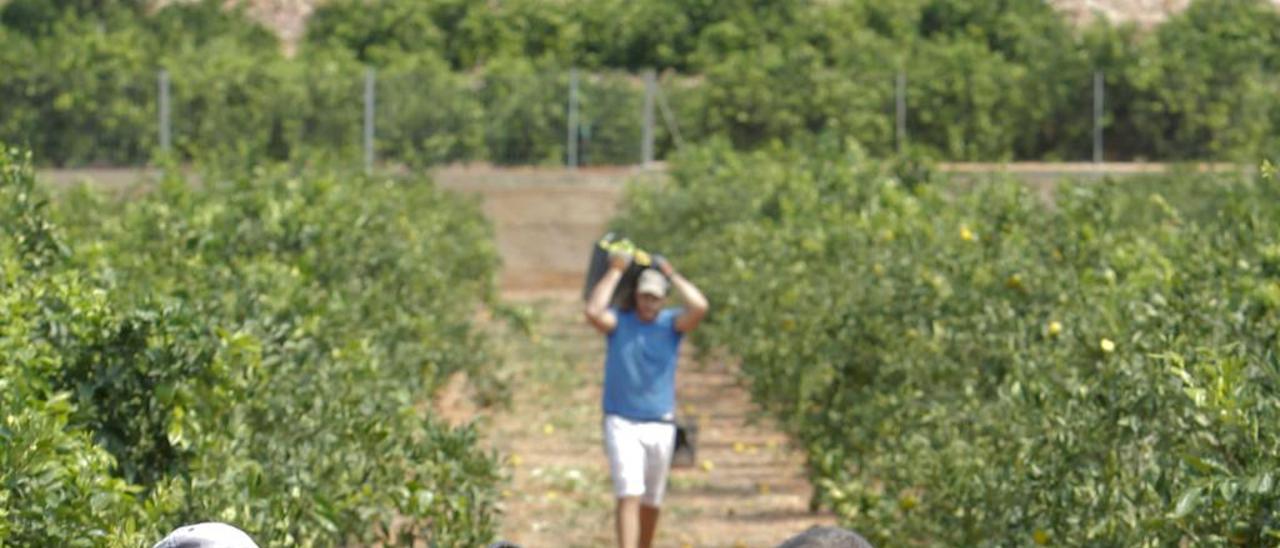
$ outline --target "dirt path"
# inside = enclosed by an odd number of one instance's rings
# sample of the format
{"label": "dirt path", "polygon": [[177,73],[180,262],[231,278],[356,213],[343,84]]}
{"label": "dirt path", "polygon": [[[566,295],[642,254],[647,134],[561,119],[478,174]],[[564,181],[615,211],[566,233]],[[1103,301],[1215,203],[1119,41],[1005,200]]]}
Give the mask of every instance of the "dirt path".
{"label": "dirt path", "polygon": [[[577,290],[562,290],[509,292],[509,301],[530,306],[542,316],[535,342],[513,342],[506,350],[516,357],[508,363],[515,389],[511,409],[487,417],[484,429],[493,447],[508,456],[513,481],[504,495],[505,516],[500,536],[526,547],[563,546],[605,546],[613,544],[613,502],[601,443],[599,410],[603,341],[582,322]],[[755,408],[739,383],[735,364],[716,360],[699,362],[686,352],[676,382],[682,415],[696,418],[701,429],[697,467],[674,470],[656,544],[660,546],[769,547],[815,524],[832,524],[832,516],[807,512],[810,489],[803,475],[802,457],[767,420],[754,420]]]}
{"label": "dirt path", "polygon": [[[527,548],[613,545],[613,502],[600,433],[603,342],[585,323],[580,314],[580,292],[587,250],[614,213],[625,181],[637,175],[631,170],[582,170],[576,173],[530,171],[509,179],[509,172],[437,172],[441,186],[481,196],[485,213],[493,220],[504,269],[501,279],[504,301],[530,308],[537,318],[534,338],[508,337],[499,341],[507,358],[506,375],[513,388],[510,409],[482,412],[481,424],[490,445],[508,458],[512,481],[503,496],[504,516],[500,535]],[[660,546],[773,546],[814,524],[833,524],[832,515],[807,513],[810,489],[803,476],[802,457],[768,421],[755,421],[755,408],[738,382],[736,364],[719,361],[698,362],[685,351],[678,374],[677,389],[682,415],[697,418],[700,428],[698,466],[673,472],[656,544]]]}

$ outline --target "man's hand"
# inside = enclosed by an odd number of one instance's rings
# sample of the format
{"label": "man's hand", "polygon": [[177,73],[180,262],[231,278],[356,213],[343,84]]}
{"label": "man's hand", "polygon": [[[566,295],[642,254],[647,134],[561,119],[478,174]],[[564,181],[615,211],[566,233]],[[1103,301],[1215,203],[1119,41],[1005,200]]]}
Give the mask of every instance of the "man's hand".
{"label": "man's hand", "polygon": [[630,265],[633,259],[632,254],[624,251],[615,251],[610,254],[609,260],[611,268],[621,271],[625,271]]}
{"label": "man's hand", "polygon": [[684,305],[684,312],[675,320],[675,327],[678,331],[687,333],[693,330],[698,326],[709,310],[709,304],[706,298],[697,287],[675,271],[674,266],[664,257],[658,256],[655,261],[656,267],[671,280]]}
{"label": "man's hand", "polygon": [[670,261],[661,255],[654,255],[654,263],[657,269],[665,276],[670,279],[675,274],[675,270]]}

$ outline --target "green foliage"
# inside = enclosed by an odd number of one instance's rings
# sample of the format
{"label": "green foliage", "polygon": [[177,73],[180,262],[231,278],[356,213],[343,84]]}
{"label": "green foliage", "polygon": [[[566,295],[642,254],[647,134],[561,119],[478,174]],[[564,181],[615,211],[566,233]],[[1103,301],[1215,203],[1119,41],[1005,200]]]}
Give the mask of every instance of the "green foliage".
{"label": "green foliage", "polygon": [[1280,144],[1276,139],[1277,108],[1276,103],[1277,70],[1280,64],[1280,14],[1270,2],[1261,1],[1201,0],[1159,27],[1137,57],[1128,61],[1121,86],[1132,87],[1133,101],[1127,105],[1129,116],[1117,119],[1117,123],[1134,125],[1128,132],[1145,140],[1149,157],[1185,159],[1214,158],[1247,161],[1275,150]]}
{"label": "green foliage", "polygon": [[[282,65],[273,54],[251,54],[243,45],[229,41],[220,42],[178,55],[171,62],[171,92],[173,111],[180,114],[173,118],[174,145],[179,158],[244,162],[243,167],[249,167],[263,161],[287,159],[291,151],[286,147],[299,141],[296,133],[286,142],[283,134],[290,130],[299,131],[297,126],[285,128],[287,115],[302,114],[296,107],[312,105],[290,100],[298,90],[281,70]],[[358,85],[358,72],[346,73],[349,88]],[[317,95],[330,91],[330,87],[313,91]]]}
{"label": "green foliage", "polygon": [[585,164],[597,164],[620,165],[640,163],[642,125],[640,116],[644,95],[643,79],[628,74],[612,73],[598,73],[583,76],[580,85],[580,95],[579,118],[583,133],[579,149],[581,162]]}
{"label": "green foliage", "polygon": [[[176,160],[243,166],[263,161],[324,158],[353,164],[360,159],[364,67],[379,70],[378,158],[416,167],[442,162],[557,163],[564,161],[568,68],[577,66],[585,76],[583,150],[588,163],[632,163],[638,160],[641,87],[618,73],[655,68],[680,84],[666,88],[683,130],[693,141],[721,135],[742,149],[802,141],[816,134],[856,140],[877,158],[896,153],[894,83],[899,71],[907,76],[906,152],[954,161],[1087,160],[1092,153],[1094,72],[1105,76],[1105,158],[1120,160],[1251,160],[1277,148],[1280,14],[1267,0],[1195,0],[1184,12],[1149,30],[1096,21],[1075,29],[1047,3],[1034,1],[914,0],[900,2],[838,1],[581,0],[477,2],[466,0],[337,0],[317,7],[296,57],[285,58],[271,33],[219,0],[174,3],[150,13],[129,2],[13,2],[0,13],[0,102],[10,107],[0,125],[0,138],[32,147],[39,162],[52,165],[141,164],[156,157],[156,70],[166,68],[173,74]],[[673,147],[660,135],[659,157]]]}
{"label": "green foliage", "polygon": [[47,203],[36,188],[28,154],[5,148],[0,154],[0,197],[8,205],[0,214],[0,228],[5,236],[0,242],[0,418],[0,544],[23,546],[101,546],[109,540],[140,545],[147,537],[138,535],[134,524],[146,521],[139,498],[140,489],[115,475],[116,461],[106,449],[95,443],[91,432],[76,425],[79,409],[75,395],[57,382],[67,357],[47,336],[53,324],[58,335],[94,337],[93,326],[70,319],[55,324],[49,320],[64,317],[68,302],[90,315],[103,311],[105,294],[88,286],[75,274],[51,275],[66,259],[66,250],[47,214]]}
{"label": "green foliage", "polygon": [[480,100],[485,106],[485,139],[490,161],[498,164],[559,163],[566,157],[564,132],[567,125],[568,74],[548,71],[533,62],[517,58],[503,58],[490,63],[486,68],[483,84],[479,92]]}
{"label": "green foliage", "polygon": [[28,40],[15,33],[0,31],[6,40],[6,47],[0,49],[0,102],[6,105],[6,115],[0,121],[0,136],[38,151],[40,161],[56,164],[135,163],[145,160],[154,141],[154,72],[143,53],[147,47],[136,34],[117,31],[99,31],[86,22],[72,20],[56,24],[47,39]]}
{"label": "green foliage", "polygon": [[994,158],[1008,160],[1018,140],[1028,138],[1028,133],[1013,128],[1025,128],[1030,119],[1028,97],[1012,91],[1020,88],[1033,77],[1021,66],[1009,62],[974,41],[954,43],[936,43],[914,58],[906,93],[911,106],[907,123],[910,141],[917,146],[932,149],[937,157],[973,160]]}
{"label": "green foliage", "polygon": [[29,165],[12,152],[4,158],[5,238],[0,241],[0,280],[7,284],[0,305],[0,378],[5,382],[2,435],[22,442],[0,445],[4,491],[0,491],[1,539],[21,545],[142,545],[181,523],[217,519],[241,526],[265,546],[422,541],[444,545],[481,545],[493,535],[498,462],[478,449],[472,428],[449,429],[424,411],[424,404],[447,376],[463,372],[495,398],[488,343],[470,323],[475,308],[491,301],[496,258],[491,232],[474,204],[437,190],[426,180],[377,180],[325,172],[270,169],[205,176],[198,189],[175,177],[129,202],[115,202],[81,189],[48,207],[33,187]]}
{"label": "green foliage", "polygon": [[338,47],[352,52],[360,62],[379,65],[406,53],[442,54],[444,46],[444,33],[432,19],[429,2],[395,2],[383,1],[371,3],[364,0],[339,0],[320,6],[308,21],[307,43],[314,47]]}
{"label": "green foliage", "polygon": [[149,2],[145,0],[9,0],[0,7],[0,24],[30,36],[39,36],[49,33],[60,24],[73,19],[86,19],[103,26],[116,26],[128,21],[145,10]]}
{"label": "green foliage", "polygon": [[1276,270],[1279,191],[1273,181],[1242,175],[1172,175],[1139,180],[1061,186],[1048,207],[1018,181],[992,180],[961,191],[926,183],[909,186],[865,158],[858,148],[829,144],[738,154],[721,144],[682,154],[669,185],[634,187],[616,226],[649,248],[661,250],[701,285],[713,304],[713,316],[699,332],[700,345],[728,350],[740,357],[755,400],[778,417],[805,447],[816,500],[878,544],[1023,545],[1067,542],[1104,545],[1271,544],[1280,532],[1277,438],[1267,427],[1280,417],[1280,364],[1276,360],[1280,278]]}
{"label": "green foliage", "polygon": [[5,149],[0,156],[4,161],[0,166],[0,177],[5,185],[0,190],[6,208],[0,211],[0,222],[11,235],[13,247],[8,250],[25,270],[37,271],[61,261],[66,252],[65,246],[59,237],[53,224],[47,217],[48,202],[36,185],[34,175],[31,170],[31,156],[29,152],[20,153],[16,150]]}
{"label": "green foliage", "polygon": [[267,51],[279,47],[279,41],[271,31],[261,25],[252,23],[246,14],[246,3],[231,4],[218,0],[196,0],[192,1],[170,3],[146,19],[146,30],[167,50],[185,50],[199,48],[219,40],[232,41],[243,44],[252,50]]}
{"label": "green foliage", "polygon": [[[769,43],[760,47],[732,54],[724,62],[708,70],[701,117],[707,133],[727,135],[737,147],[753,148],[773,140],[789,141],[817,133],[855,134],[880,150],[890,150],[892,121],[887,107],[892,104],[892,77],[882,72],[849,76],[823,64],[821,53],[812,47],[784,48]],[[813,93],[798,93],[775,86],[779,81],[789,81],[799,89],[813,90]],[[848,108],[852,104],[865,108]]]}
{"label": "green foliage", "polygon": [[[63,16],[46,24],[33,38],[19,33],[23,27],[5,25],[0,31],[6,47],[0,49],[0,99],[9,114],[0,123],[0,138],[32,148],[40,162],[56,165],[139,164],[152,157],[157,143],[157,71],[164,66],[181,70],[174,77],[175,94],[187,82],[204,86],[203,93],[221,92],[216,101],[242,100],[252,107],[258,96],[233,94],[228,87],[262,75],[249,69],[265,70],[263,58],[279,58],[277,41],[268,31],[249,22],[241,10],[223,11],[220,2],[205,0],[195,4],[177,3],[145,18],[131,10],[95,8],[78,17],[79,11],[68,9]],[[213,143],[201,143],[215,154],[227,141],[242,141],[242,147],[258,147],[261,140],[251,136],[224,137]],[[179,139],[203,139],[202,128],[174,128]],[[197,104],[192,110],[213,120],[193,122],[202,127],[222,122]],[[88,13],[110,15],[108,24],[90,17]],[[174,113],[182,113],[189,106],[176,99]],[[236,132],[253,126],[237,126]],[[229,83],[212,86],[209,81]],[[183,134],[189,129],[197,135]]]}
{"label": "green foliage", "polygon": [[[483,159],[487,156],[485,137],[485,109],[477,94],[475,79],[449,70],[444,62],[432,55],[402,57],[377,73],[378,114],[376,122],[380,157],[402,161],[411,166],[420,167],[444,163]],[[334,110],[343,105],[333,105]]]}

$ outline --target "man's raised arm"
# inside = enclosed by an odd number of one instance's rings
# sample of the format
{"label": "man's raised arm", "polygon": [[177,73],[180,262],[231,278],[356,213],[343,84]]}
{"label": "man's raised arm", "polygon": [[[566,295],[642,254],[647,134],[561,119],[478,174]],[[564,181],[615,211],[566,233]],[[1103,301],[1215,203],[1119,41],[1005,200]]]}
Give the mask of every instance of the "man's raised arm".
{"label": "man's raised arm", "polygon": [[682,300],[684,309],[682,314],[675,321],[675,329],[684,333],[690,332],[698,326],[709,310],[709,304],[706,298],[696,286],[676,271],[669,261],[663,259],[658,262],[659,269],[671,280],[672,284]]}
{"label": "man's raised arm", "polygon": [[616,328],[617,322],[616,316],[609,308],[609,301],[620,281],[625,270],[629,265],[631,258],[628,254],[615,253],[610,256],[610,263],[609,268],[592,290],[585,306],[584,313],[588,321],[602,334],[609,334]]}

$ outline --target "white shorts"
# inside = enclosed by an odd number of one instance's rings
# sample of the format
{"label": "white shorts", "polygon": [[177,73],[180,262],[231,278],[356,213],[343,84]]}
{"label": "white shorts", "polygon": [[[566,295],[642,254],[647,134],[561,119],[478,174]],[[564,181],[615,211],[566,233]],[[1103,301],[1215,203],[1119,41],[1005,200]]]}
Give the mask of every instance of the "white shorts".
{"label": "white shorts", "polygon": [[634,421],[615,415],[605,415],[603,422],[603,438],[609,461],[615,497],[640,497],[643,504],[655,507],[660,506],[665,492],[675,440],[676,430],[674,424],[666,422],[646,422]]}

